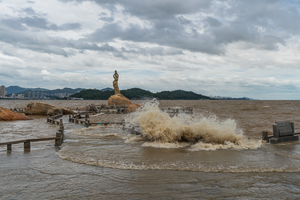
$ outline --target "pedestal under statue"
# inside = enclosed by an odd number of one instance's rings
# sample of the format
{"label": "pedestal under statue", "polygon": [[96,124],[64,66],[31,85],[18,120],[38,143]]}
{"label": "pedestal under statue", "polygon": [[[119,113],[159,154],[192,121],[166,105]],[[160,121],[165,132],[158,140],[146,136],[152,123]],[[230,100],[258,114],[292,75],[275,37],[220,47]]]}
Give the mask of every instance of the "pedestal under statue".
{"label": "pedestal under statue", "polygon": [[114,92],[115,90],[115,95],[112,95],[108,100],[108,105],[130,105],[131,103],[131,101],[125,97],[125,96],[121,94],[118,86],[118,82],[119,76],[117,72],[117,70],[115,70],[115,72],[113,76],[114,80],[113,82]]}

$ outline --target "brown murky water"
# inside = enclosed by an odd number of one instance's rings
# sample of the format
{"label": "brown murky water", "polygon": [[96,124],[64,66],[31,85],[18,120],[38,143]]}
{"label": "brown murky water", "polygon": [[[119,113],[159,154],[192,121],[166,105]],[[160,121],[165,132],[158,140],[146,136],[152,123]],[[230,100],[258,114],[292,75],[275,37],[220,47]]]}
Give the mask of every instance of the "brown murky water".
{"label": "brown murky water", "polygon": [[[122,115],[99,116],[92,119],[101,122],[114,120],[119,122],[124,116],[129,122],[139,123],[144,133],[144,137],[130,135],[118,126],[85,128],[80,125],[70,124],[65,116],[66,140],[61,148],[55,148],[52,142],[41,142],[33,143],[30,152],[24,154],[22,145],[13,145],[13,153],[7,154],[5,146],[0,146],[0,199],[119,199],[216,199],[254,199],[258,198],[285,199],[300,199],[299,183],[300,173],[300,151],[299,142],[294,142],[275,145],[264,144],[259,139],[263,130],[272,131],[272,124],[276,121],[282,121],[289,120],[295,122],[295,128],[300,130],[300,120],[298,115],[300,108],[300,101],[160,101],[159,107],[193,107],[195,115],[191,116],[181,116],[171,119],[165,116],[154,105],[147,106],[145,101],[134,101],[145,105],[144,112],[128,116]],[[0,141],[7,141],[25,138],[47,137],[54,136],[57,129],[56,125],[47,124],[45,117],[34,116],[34,120],[28,121],[0,122]],[[74,108],[92,104],[101,104],[107,101],[51,101],[44,102],[60,106]],[[2,100],[0,106],[8,108],[19,107],[25,107],[29,101],[12,101]],[[200,136],[206,139],[202,142],[192,142],[193,137]],[[175,139],[182,136],[188,137],[192,140],[183,142]],[[220,138],[226,143],[219,142]]]}

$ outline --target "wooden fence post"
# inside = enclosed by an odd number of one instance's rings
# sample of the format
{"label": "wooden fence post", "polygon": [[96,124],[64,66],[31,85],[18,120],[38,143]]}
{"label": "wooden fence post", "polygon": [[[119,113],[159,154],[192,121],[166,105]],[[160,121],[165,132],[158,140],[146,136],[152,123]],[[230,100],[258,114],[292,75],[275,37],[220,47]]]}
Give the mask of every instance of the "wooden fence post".
{"label": "wooden fence post", "polygon": [[55,139],[55,146],[60,146],[62,143],[62,136],[61,132],[57,132],[56,135],[57,138],[58,136],[58,139]]}
{"label": "wooden fence post", "polygon": [[269,142],[268,131],[263,131],[262,134],[262,140],[267,140],[265,141]]}
{"label": "wooden fence post", "polygon": [[122,123],[122,129],[125,130],[125,120],[123,118]]}
{"label": "wooden fence post", "polygon": [[7,144],[7,151],[11,151],[12,149],[12,144]]}
{"label": "wooden fence post", "polygon": [[30,140],[28,140],[24,142],[24,151],[26,149],[30,149]]}

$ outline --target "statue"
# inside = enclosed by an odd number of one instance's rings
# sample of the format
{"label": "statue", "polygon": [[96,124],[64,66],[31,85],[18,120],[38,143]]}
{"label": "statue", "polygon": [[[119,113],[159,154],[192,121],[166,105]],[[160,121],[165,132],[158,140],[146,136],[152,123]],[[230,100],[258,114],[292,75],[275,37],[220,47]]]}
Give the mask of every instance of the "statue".
{"label": "statue", "polygon": [[114,79],[113,84],[114,89],[115,93],[115,94],[111,96],[108,100],[108,105],[130,105],[131,103],[132,102],[123,95],[121,93],[118,86],[119,73],[118,75],[117,70],[115,70],[115,72],[113,76]]}
{"label": "statue", "polygon": [[114,89],[115,93],[115,95],[121,95],[118,85],[118,82],[119,76],[117,72],[117,70],[115,70],[115,74],[113,76],[114,79],[113,84]]}

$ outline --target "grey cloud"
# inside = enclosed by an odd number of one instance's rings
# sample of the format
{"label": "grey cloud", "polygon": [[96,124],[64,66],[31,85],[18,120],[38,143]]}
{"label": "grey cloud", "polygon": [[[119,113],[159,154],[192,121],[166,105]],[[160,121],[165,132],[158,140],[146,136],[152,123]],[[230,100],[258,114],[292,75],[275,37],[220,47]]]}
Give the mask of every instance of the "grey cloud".
{"label": "grey cloud", "polygon": [[[73,48],[81,52],[85,50],[112,52],[114,56],[126,58],[125,54],[162,55],[172,55],[180,54],[185,50],[210,54],[223,55],[226,53],[226,45],[236,42],[242,41],[248,43],[252,48],[256,48],[268,50],[277,50],[279,44],[284,45],[286,40],[294,35],[300,33],[300,24],[296,22],[300,20],[299,12],[290,6],[283,5],[283,1],[279,0],[275,1],[267,0],[240,1],[236,0],[224,1],[220,0],[212,1],[204,0],[200,1],[192,0],[185,1],[179,0],[147,0],[143,1],[137,0],[109,0],[95,1],[94,2],[110,10],[110,14],[103,13],[99,14],[99,19],[107,22],[104,26],[78,40],[70,40],[63,38],[53,38],[46,36],[36,38],[35,32],[42,30],[52,30],[56,31],[81,29],[81,24],[77,23],[67,23],[60,26],[49,22],[48,19],[38,16],[11,18],[5,18],[0,21],[0,34],[2,34],[1,41],[10,43],[37,51],[53,53],[65,56],[69,54],[63,48]],[[125,29],[120,22],[114,22],[114,13],[116,4],[124,6],[124,13],[137,17],[146,22],[149,26],[145,27],[135,24],[129,24]],[[168,47],[165,49],[157,48],[133,48],[133,50],[125,46],[117,49],[107,44],[117,39],[138,43],[143,42]],[[34,16],[35,11],[31,8],[26,8],[22,11]],[[193,17],[197,23],[190,20],[187,15],[198,13]],[[69,1],[80,2],[84,0],[60,0],[65,2]],[[166,49],[176,49],[174,52],[167,52]],[[6,27],[17,31],[10,32]],[[4,29],[8,34],[4,34]],[[33,36],[29,36],[30,31]],[[211,17],[202,17],[209,15]],[[44,45],[42,48],[38,45]],[[34,30],[29,30],[29,27]]]}
{"label": "grey cloud", "polygon": [[29,15],[36,15],[37,14],[32,8],[28,7],[27,8],[23,8],[22,7],[21,12],[24,12]]}
{"label": "grey cloud", "polygon": [[97,19],[108,22],[113,22],[114,21],[114,17],[100,17]]}
{"label": "grey cloud", "polygon": [[269,35],[265,35],[267,36],[263,36],[260,40],[258,44],[262,49],[271,50],[277,50],[278,48],[278,44],[280,44],[284,45],[286,43],[283,40],[275,36]]}
{"label": "grey cloud", "polygon": [[26,26],[39,29],[50,30],[58,31],[61,30],[72,30],[79,29],[81,28],[81,24],[77,23],[67,23],[63,24],[60,26],[58,26],[55,24],[50,23],[47,19],[35,16],[33,16],[31,17],[9,18],[3,19],[0,22],[8,27],[9,27],[16,30],[27,30],[27,28]]}
{"label": "grey cloud", "polygon": [[[268,50],[274,50],[278,49],[278,44],[285,44],[285,40],[291,38],[293,33],[299,35],[300,29],[300,24],[296,22],[300,21],[300,15],[297,9],[288,5],[288,2],[281,0],[259,0],[247,1],[233,0],[225,1],[221,0],[211,1],[199,1],[191,0],[187,1],[175,0],[168,0],[164,1],[156,0],[147,0],[143,1],[135,0],[107,0],[97,1],[93,1],[101,6],[105,6],[109,5],[113,7],[118,4],[123,6],[124,12],[137,17],[150,23],[153,27],[149,29],[139,27],[138,25],[130,25],[130,27],[124,30],[116,23],[107,24],[105,27],[97,30],[91,35],[87,36],[87,40],[102,42],[111,41],[117,39],[138,42],[147,42],[195,51],[211,54],[224,54],[226,51],[226,45],[232,43],[242,41],[253,44],[257,48]],[[199,18],[199,23],[194,23],[186,19],[184,15],[196,13],[203,15],[212,15],[203,19]],[[198,33],[198,28],[206,24],[205,29]],[[63,1],[71,1],[82,2],[85,0],[60,0]],[[275,39],[280,37],[281,40]],[[222,21],[216,19],[223,19]],[[261,45],[256,45],[262,43]]]}
{"label": "grey cloud", "polygon": [[[159,19],[181,14],[190,14],[195,13],[210,7],[212,1],[208,0],[184,0],[186,1],[178,0],[142,0],[144,1],[136,0],[91,0],[100,5],[101,6],[117,5],[121,5],[125,8],[125,12],[142,18]],[[65,2],[80,2],[89,1],[89,0],[59,0]]]}
{"label": "grey cloud", "polygon": [[216,19],[211,17],[207,17],[204,21],[208,23],[209,25],[214,27],[218,27],[222,25],[223,24]]}
{"label": "grey cloud", "polygon": [[[103,52],[111,52],[115,57],[119,57],[123,59],[128,59],[123,53],[138,54],[147,54],[144,52],[148,49],[129,50],[125,48],[118,49],[106,43],[99,45],[80,40],[70,40],[63,38],[52,38],[44,34],[25,32],[3,29],[2,30],[0,26],[0,41],[11,44],[16,47],[33,50],[34,51],[45,53],[60,55],[67,57],[70,55],[74,55],[74,51],[67,51],[63,48],[72,48],[77,50],[81,52],[85,50],[89,50]],[[163,54],[168,55],[176,53],[180,53],[180,51],[174,50],[162,50]]]}
{"label": "grey cloud", "polygon": [[28,0],[27,2],[32,4],[36,2]]}
{"label": "grey cloud", "polygon": [[191,21],[191,20],[186,19],[184,16],[178,16],[177,19],[179,23],[185,25],[193,23]]}
{"label": "grey cloud", "polygon": [[183,54],[182,50],[180,50],[172,48],[155,47],[154,48],[150,48],[142,49],[138,50],[141,52],[144,51],[146,55],[148,52],[151,55],[158,55],[162,56],[171,55],[176,55]]}
{"label": "grey cloud", "polygon": [[205,52],[213,54],[221,54],[224,50],[222,45],[211,45],[214,43],[213,38],[206,34],[199,34],[195,29],[192,33],[188,33],[184,31],[180,31],[179,28],[175,27],[177,30],[159,27],[158,29],[146,29],[141,27],[137,25],[132,24],[129,28],[125,29],[118,25],[118,22],[113,24],[109,24],[97,30],[93,33],[89,35],[87,35],[85,40],[89,41],[98,42],[105,42],[114,40],[116,38],[123,40],[138,42],[147,42],[179,48],[186,49],[192,51],[196,51]]}
{"label": "grey cloud", "polygon": [[[18,78],[22,76],[17,70],[11,69],[11,66],[2,66],[0,67],[6,70],[0,70],[0,77],[9,78],[11,79],[12,78]],[[4,78],[0,78],[2,79]]]}
{"label": "grey cloud", "polygon": [[62,26],[58,26],[58,29],[61,30],[72,30],[81,29],[82,25],[78,23],[66,23],[64,24],[60,25]]}

